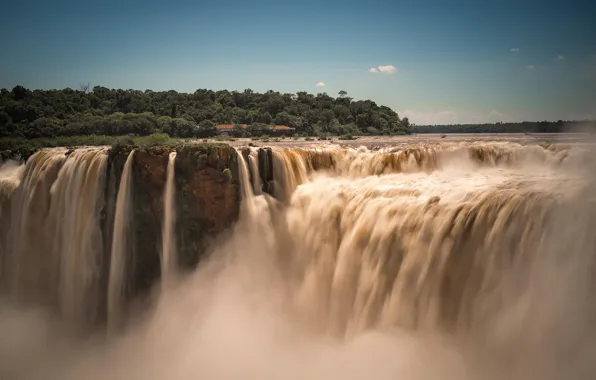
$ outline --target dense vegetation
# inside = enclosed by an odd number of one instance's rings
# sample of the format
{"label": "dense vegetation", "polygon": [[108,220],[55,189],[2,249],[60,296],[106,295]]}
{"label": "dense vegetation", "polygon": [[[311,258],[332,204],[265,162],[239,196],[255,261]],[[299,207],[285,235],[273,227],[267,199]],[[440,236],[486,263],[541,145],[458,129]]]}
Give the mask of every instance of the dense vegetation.
{"label": "dense vegetation", "polygon": [[223,90],[217,91],[200,89],[191,94],[172,91],[161,92],[113,89],[97,86],[92,89],[87,85],[75,90],[69,88],[61,90],[29,90],[21,86],[0,90],[0,137],[24,138],[28,139],[44,137],[55,138],[61,136],[96,135],[118,136],[127,135],[145,136],[157,133],[165,133],[172,137],[209,137],[216,134],[215,126],[219,124],[248,124],[246,130],[235,128],[231,133],[244,136],[261,136],[271,124],[284,125],[294,128],[298,135],[324,135],[405,134],[410,132],[410,125],[407,118],[400,119],[396,112],[385,106],[379,106],[370,100],[354,101],[342,90],[336,98],[323,94],[312,95],[302,91],[291,95],[271,91],[261,94],[248,89],[241,92]]}
{"label": "dense vegetation", "polygon": [[560,120],[556,122],[541,121],[537,122],[505,123],[483,124],[442,125],[434,125],[414,126],[411,132],[418,133],[555,133],[581,131],[596,131],[596,121],[564,121]]}

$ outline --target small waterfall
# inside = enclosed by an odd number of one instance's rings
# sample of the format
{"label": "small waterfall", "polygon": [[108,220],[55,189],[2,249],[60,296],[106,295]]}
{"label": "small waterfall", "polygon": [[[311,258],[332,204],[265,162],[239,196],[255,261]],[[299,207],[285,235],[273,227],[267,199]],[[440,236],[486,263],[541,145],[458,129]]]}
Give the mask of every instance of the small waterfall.
{"label": "small waterfall", "polygon": [[162,245],[161,266],[162,288],[166,289],[171,277],[176,275],[177,262],[177,258],[175,228],[176,219],[175,188],[175,164],[176,152],[170,152],[168,162],[166,184],[164,190],[164,220],[162,232]]}
{"label": "small waterfall", "polygon": [[113,238],[112,242],[110,266],[108,290],[108,303],[107,307],[108,315],[108,332],[112,331],[120,327],[123,311],[125,278],[127,261],[127,255],[132,245],[129,239],[129,232],[131,221],[132,212],[131,208],[132,188],[132,169],[134,158],[134,149],[128,156],[124,166],[117,194]]}
{"label": "small waterfall", "polygon": [[[241,189],[242,199],[242,206],[241,213],[245,213],[251,215],[255,214],[255,208],[254,195],[251,184],[250,180],[248,167],[246,162],[241,152],[237,150],[238,160],[238,169]],[[243,217],[241,214],[241,218]]]}
{"label": "small waterfall", "polygon": [[103,240],[100,225],[100,215],[104,202],[104,191],[107,156],[104,150],[99,149],[81,150],[73,151],[66,160],[51,188],[51,202],[49,216],[49,227],[53,228],[53,261],[57,263],[58,275],[58,303],[64,321],[72,326],[83,328],[94,323],[98,315],[99,293],[99,284],[103,260]]}
{"label": "small waterfall", "polygon": [[11,295],[14,302],[24,304],[32,303],[44,305],[60,314],[63,321],[75,330],[82,330],[95,324],[99,320],[100,284],[103,262],[103,237],[101,227],[101,213],[104,203],[104,190],[107,161],[105,148],[79,149],[69,152],[65,148],[43,150],[32,156],[24,166],[4,166],[2,170],[5,175],[1,178],[0,211],[2,215],[0,252],[2,256],[2,288]]}
{"label": "small waterfall", "polygon": [[284,150],[276,150],[273,150],[273,176],[275,181],[274,192],[274,197],[284,203],[288,203],[295,189],[302,184],[308,182],[308,163],[300,151],[292,149]]}
{"label": "small waterfall", "polygon": [[250,170],[252,174],[252,183],[253,191],[255,195],[260,195],[262,192],[262,182],[259,171],[258,150],[251,150],[249,154],[249,158]]}
{"label": "small waterfall", "polygon": [[52,261],[52,255],[48,254],[48,248],[52,247],[53,231],[50,230],[51,224],[48,219],[51,198],[50,190],[66,158],[66,149],[59,148],[40,151],[30,157],[25,166],[19,186],[12,195],[10,228],[8,232],[7,243],[7,254],[3,276],[3,282],[14,302],[50,304],[54,303],[56,296],[55,288],[56,278],[52,276],[54,265]]}
{"label": "small waterfall", "polygon": [[25,165],[20,165],[15,162],[8,161],[0,166],[0,285],[2,284],[2,280],[7,252],[7,244],[8,232],[10,228],[12,211],[11,208],[11,201],[15,192],[19,186],[23,171]]}

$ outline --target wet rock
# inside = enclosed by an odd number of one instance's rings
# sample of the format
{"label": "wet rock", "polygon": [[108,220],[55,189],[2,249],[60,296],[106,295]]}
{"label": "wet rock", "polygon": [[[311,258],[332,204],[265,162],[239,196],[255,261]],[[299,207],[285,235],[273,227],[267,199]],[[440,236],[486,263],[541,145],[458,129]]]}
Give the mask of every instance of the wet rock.
{"label": "wet rock", "polygon": [[258,152],[259,171],[261,178],[263,186],[263,192],[270,194],[273,194],[273,156],[271,148],[261,148]]}
{"label": "wet rock", "polygon": [[[133,249],[129,250],[127,261],[125,298],[130,301],[141,302],[149,295],[152,288],[159,280],[161,272],[161,252],[164,203],[163,195],[166,183],[169,152],[177,150],[175,166],[176,216],[175,231],[180,270],[187,271],[194,269],[212,241],[235,222],[238,216],[240,200],[236,150],[225,144],[198,144],[178,147],[156,147],[136,149],[132,169],[132,240]],[[109,152],[108,182],[103,223],[107,263],[110,256],[117,192],[124,164],[133,147],[115,147]],[[104,289],[108,288],[109,264],[104,269]]]}
{"label": "wet rock", "polygon": [[240,206],[240,188],[238,176],[237,154],[234,148],[221,144],[203,144],[201,145],[188,145],[178,151],[175,164],[176,196],[177,207],[176,224],[179,262],[181,269],[191,270],[195,267],[216,236],[227,229],[237,220]]}

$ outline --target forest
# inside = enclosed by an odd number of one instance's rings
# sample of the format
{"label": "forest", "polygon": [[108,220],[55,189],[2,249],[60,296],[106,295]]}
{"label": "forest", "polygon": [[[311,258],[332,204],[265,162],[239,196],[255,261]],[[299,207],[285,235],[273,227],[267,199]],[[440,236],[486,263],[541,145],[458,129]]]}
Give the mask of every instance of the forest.
{"label": "forest", "polygon": [[79,89],[45,90],[29,90],[22,86],[0,90],[0,136],[25,139],[91,135],[120,136],[143,136],[162,133],[176,138],[209,137],[216,135],[216,125],[222,124],[247,125],[246,129],[234,128],[241,136],[236,137],[260,136],[272,125],[284,125],[295,129],[295,133],[300,136],[361,135],[393,135],[410,133],[411,127],[407,118],[401,118],[390,107],[380,106],[371,100],[355,101],[344,91],[339,91],[337,98],[321,93],[315,95],[304,92],[294,94],[269,91],[265,93],[257,93],[247,89],[241,92],[224,90],[218,91],[200,89],[192,93],[181,93],[174,91],[165,91],[108,89],[100,86],[81,85]]}
{"label": "forest", "polygon": [[447,125],[430,125],[412,126],[411,133],[544,133],[581,132],[592,132],[596,131],[596,121],[564,121],[560,120],[555,122],[547,121],[531,122],[509,123],[473,124]]}
{"label": "forest", "polygon": [[[325,93],[312,94],[303,91],[294,94],[269,91],[260,94],[251,90],[238,91],[198,89],[193,93],[180,93],[175,91],[125,90],[82,84],[79,89],[45,90],[30,90],[22,86],[0,90],[0,148],[9,149],[19,144],[34,145],[32,140],[41,140],[38,145],[43,146],[69,141],[113,141],[116,135],[138,138],[157,134],[174,138],[207,138],[217,135],[216,126],[220,124],[235,125],[228,133],[233,137],[255,137],[266,136],[272,124],[292,127],[294,136],[342,136],[347,139],[363,135],[400,135],[416,133],[559,133],[581,128],[596,132],[596,122],[560,121],[552,122],[544,121],[536,122],[453,125],[412,125],[406,117],[401,117],[389,107],[381,106],[370,100],[354,100],[344,91],[340,91],[335,98]],[[74,138],[85,135],[85,140]]]}

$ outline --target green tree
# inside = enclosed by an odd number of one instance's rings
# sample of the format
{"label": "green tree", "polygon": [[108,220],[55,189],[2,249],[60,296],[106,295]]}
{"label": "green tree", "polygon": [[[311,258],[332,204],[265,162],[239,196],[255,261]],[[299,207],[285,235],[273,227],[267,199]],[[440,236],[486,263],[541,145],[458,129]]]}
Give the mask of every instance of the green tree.
{"label": "green tree", "polygon": [[6,125],[7,124],[12,121],[11,117],[4,111],[0,111],[0,126]]}
{"label": "green tree", "polygon": [[[0,90],[0,122],[11,126],[10,131],[6,128],[2,131],[3,135],[37,137],[49,135],[98,134],[118,135],[125,134],[141,135],[164,132],[174,137],[184,137],[196,135],[212,135],[216,132],[212,124],[277,124],[291,126],[300,134],[333,133],[342,129],[338,126],[356,123],[358,133],[364,134],[369,126],[383,131],[401,129],[408,132],[409,123],[402,123],[397,114],[388,107],[378,106],[372,101],[352,101],[342,89],[337,99],[322,93],[314,95],[304,92],[293,94],[275,92],[257,93],[249,89],[240,92],[236,91],[199,89],[192,93],[180,93],[176,91],[164,91],[111,89],[101,86],[95,86],[89,91],[90,84],[80,85],[80,90],[71,89],[30,91],[22,86],[16,86],[10,91],[6,89]],[[552,130],[551,124],[540,124],[539,129]]]}
{"label": "green tree", "polygon": [[199,123],[198,133],[200,137],[210,137],[215,135],[216,133],[216,127],[214,123],[210,120],[204,120]]}
{"label": "green tree", "polygon": [[275,124],[278,125],[289,125],[291,122],[291,115],[284,111],[279,113],[278,113],[275,118]]}
{"label": "green tree", "polygon": [[15,101],[20,101],[24,99],[28,91],[27,89],[20,85],[16,85],[12,90],[13,97]]}
{"label": "green tree", "polygon": [[268,132],[269,132],[269,128],[266,124],[256,122],[258,123],[254,123],[247,126],[247,131],[253,136],[260,136]]}

